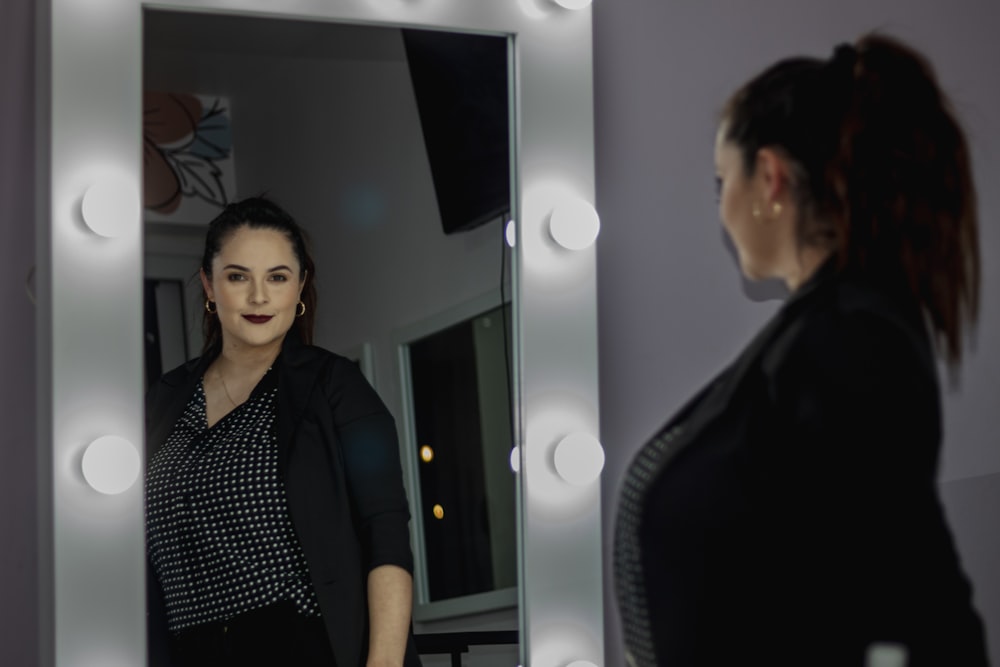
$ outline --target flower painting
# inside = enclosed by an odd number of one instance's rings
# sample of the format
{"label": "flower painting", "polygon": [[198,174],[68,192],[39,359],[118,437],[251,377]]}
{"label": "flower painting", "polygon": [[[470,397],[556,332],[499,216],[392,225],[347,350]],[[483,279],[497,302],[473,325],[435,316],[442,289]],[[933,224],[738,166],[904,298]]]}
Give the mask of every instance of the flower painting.
{"label": "flower painting", "polygon": [[144,204],[146,220],[191,223],[206,223],[235,195],[235,176],[233,162],[231,121],[227,99],[219,97],[147,91],[143,98],[144,170]]}

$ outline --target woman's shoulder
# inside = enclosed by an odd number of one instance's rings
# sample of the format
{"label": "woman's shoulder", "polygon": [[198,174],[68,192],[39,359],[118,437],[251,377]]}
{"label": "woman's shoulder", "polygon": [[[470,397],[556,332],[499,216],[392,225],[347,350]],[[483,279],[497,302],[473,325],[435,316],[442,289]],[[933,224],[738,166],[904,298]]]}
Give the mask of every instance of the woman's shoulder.
{"label": "woman's shoulder", "polygon": [[347,357],[320,346],[312,344],[297,343],[286,347],[283,351],[285,362],[289,368],[319,373],[329,380],[334,380],[346,376],[351,376],[358,367],[357,363]]}
{"label": "woman's shoulder", "polygon": [[870,373],[904,371],[926,375],[936,373],[933,347],[918,307],[906,291],[847,276],[828,281],[794,312],[765,359],[765,367],[774,368],[791,363],[836,374],[855,372]]}
{"label": "woman's shoulder", "polygon": [[317,382],[323,389],[326,395],[339,399],[346,395],[353,396],[375,394],[370,384],[362,372],[357,361],[323,347],[310,344],[296,343],[285,348],[283,352],[282,371],[292,383],[312,385]]}
{"label": "woman's shoulder", "polygon": [[202,365],[202,357],[195,357],[162,374],[158,380],[159,383],[171,386],[175,386],[183,383],[189,379],[193,374],[197,373],[197,369]]}

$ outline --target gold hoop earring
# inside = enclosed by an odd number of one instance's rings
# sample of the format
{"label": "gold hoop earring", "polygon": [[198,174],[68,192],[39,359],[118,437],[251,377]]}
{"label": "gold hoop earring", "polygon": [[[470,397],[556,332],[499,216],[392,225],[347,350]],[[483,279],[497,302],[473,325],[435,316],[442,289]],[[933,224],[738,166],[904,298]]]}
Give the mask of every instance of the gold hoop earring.
{"label": "gold hoop earring", "polygon": [[779,202],[775,201],[772,206],[772,214],[775,219],[781,214],[782,210],[782,206]]}
{"label": "gold hoop earring", "polygon": [[217,308],[216,303],[206,298],[205,305],[205,311],[210,314],[217,314]]}
{"label": "gold hoop earring", "polygon": [[299,317],[303,316],[306,312],[306,306],[302,300],[298,304],[301,310],[297,309],[296,316]]}
{"label": "gold hoop earring", "polygon": [[755,202],[752,207],[752,217],[759,220],[761,216],[761,211],[759,205]]}

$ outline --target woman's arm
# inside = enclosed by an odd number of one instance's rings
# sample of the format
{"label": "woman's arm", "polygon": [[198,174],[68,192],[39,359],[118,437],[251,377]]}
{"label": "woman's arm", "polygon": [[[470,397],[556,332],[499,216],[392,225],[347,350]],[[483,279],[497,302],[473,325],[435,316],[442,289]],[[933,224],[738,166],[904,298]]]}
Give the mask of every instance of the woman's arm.
{"label": "woman's arm", "polygon": [[409,634],[412,600],[412,576],[405,570],[395,565],[383,565],[373,569],[369,574],[367,582],[370,630],[367,667],[399,667],[403,664],[405,651]]}
{"label": "woman's arm", "polygon": [[369,647],[367,663],[370,667],[403,665],[411,626],[412,594],[412,556],[409,540],[409,505],[404,488],[397,433],[393,419],[378,396],[356,368],[343,368],[344,374],[333,403],[349,492],[356,515],[356,527],[362,550],[363,566],[368,573],[367,582],[369,633]]}

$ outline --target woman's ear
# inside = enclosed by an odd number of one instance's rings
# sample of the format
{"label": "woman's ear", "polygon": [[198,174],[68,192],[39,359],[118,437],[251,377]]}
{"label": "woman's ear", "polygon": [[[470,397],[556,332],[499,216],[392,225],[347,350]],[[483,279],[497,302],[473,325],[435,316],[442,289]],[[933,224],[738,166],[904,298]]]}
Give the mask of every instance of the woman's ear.
{"label": "woman's ear", "polygon": [[301,281],[299,293],[299,297],[301,298],[303,292],[308,279],[309,279],[308,270],[303,270],[303,277]]}
{"label": "woman's ear", "polygon": [[757,157],[756,174],[760,180],[760,186],[763,190],[762,194],[766,204],[770,206],[787,198],[791,187],[791,168],[784,153],[771,147],[765,147],[758,150]]}
{"label": "woman's ear", "polygon": [[214,300],[214,293],[211,286],[211,281],[207,276],[203,268],[199,269],[199,274],[200,278],[206,298],[210,300]]}

